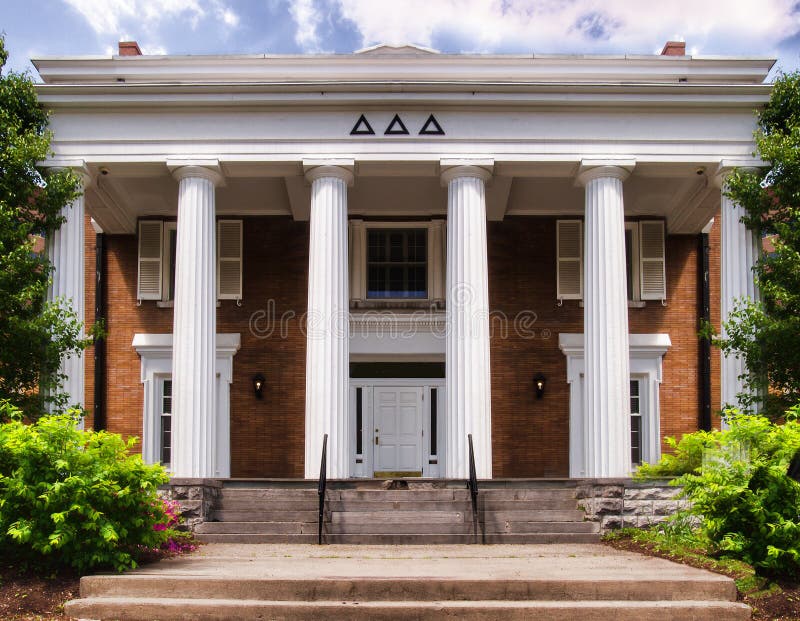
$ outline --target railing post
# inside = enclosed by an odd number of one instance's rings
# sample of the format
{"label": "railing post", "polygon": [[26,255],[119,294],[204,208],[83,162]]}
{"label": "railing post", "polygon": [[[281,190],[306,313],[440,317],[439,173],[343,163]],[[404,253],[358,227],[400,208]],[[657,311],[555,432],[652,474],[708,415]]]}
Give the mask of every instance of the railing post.
{"label": "railing post", "polygon": [[471,497],[473,518],[473,525],[476,541],[478,537],[479,524],[478,513],[478,485],[476,473],[475,461],[472,434],[468,434],[469,468],[469,479],[468,483]]}
{"label": "railing post", "polygon": [[322,446],[322,452],[318,487],[319,505],[318,532],[318,544],[322,545],[322,539],[324,515],[324,509],[327,480],[327,446],[328,434],[324,434]]}

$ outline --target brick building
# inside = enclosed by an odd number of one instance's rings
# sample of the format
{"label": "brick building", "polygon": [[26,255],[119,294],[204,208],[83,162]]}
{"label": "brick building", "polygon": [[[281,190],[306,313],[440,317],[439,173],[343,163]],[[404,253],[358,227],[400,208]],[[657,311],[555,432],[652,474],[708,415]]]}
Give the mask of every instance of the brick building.
{"label": "brick building", "polygon": [[40,100],[52,112],[53,166],[72,167],[84,176],[85,195],[64,211],[69,221],[48,244],[57,266],[53,294],[69,296],[89,324],[102,317],[108,336],[95,349],[65,363],[69,393],[86,407],[87,424],[142,438],[141,453],[184,477],[315,477],[326,433],[331,477],[411,476],[460,478],[467,475],[467,434],[473,437],[478,477],[624,477],[640,462],[658,460],[663,438],[720,422],[713,415],[723,403],[735,403],[741,363],[714,355],[696,333],[704,315],[718,325],[737,297],[754,294],[750,267],[757,247],[721,190],[727,171],[753,162],[754,109],[768,100],[770,59],[689,57],[680,43],[655,56],[446,55],[422,48],[379,46],[348,55],[284,56],[142,56],[135,44],[121,44],[118,57],[38,58]]}

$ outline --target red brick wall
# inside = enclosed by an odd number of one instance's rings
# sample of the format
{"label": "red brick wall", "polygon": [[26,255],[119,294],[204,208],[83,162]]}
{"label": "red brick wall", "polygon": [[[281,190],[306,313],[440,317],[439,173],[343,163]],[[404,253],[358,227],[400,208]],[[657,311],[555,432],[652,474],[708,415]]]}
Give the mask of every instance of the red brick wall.
{"label": "red brick wall", "polygon": [[[507,217],[503,222],[488,223],[489,290],[493,332],[491,358],[494,477],[537,477],[568,476],[569,430],[569,392],[566,377],[566,359],[557,346],[559,332],[582,332],[583,310],[575,300],[556,304],[555,218]],[[304,438],[305,339],[299,327],[299,318],[305,311],[307,299],[308,226],[287,217],[245,218],[244,233],[244,299],[241,307],[224,300],[218,314],[218,332],[240,332],[243,346],[234,358],[231,409],[232,477],[303,477]],[[630,327],[633,333],[668,332],[673,344],[664,359],[664,379],[661,389],[661,435],[678,435],[696,429],[699,414],[698,279],[698,241],[696,236],[669,236],[666,241],[668,306],[649,301],[644,309],[629,309]],[[142,433],[142,388],[139,357],[130,345],[136,332],[165,333],[172,332],[172,309],[157,308],[154,302],[136,303],[137,244],[135,236],[107,236],[107,420],[109,430],[139,437]],[[288,321],[285,339],[278,329],[268,338],[259,338],[248,329],[253,312],[269,309],[273,299],[276,319],[289,310],[297,314]],[[711,233],[712,318],[719,324],[719,229],[715,226]],[[87,232],[87,322],[93,319],[94,237]],[[712,367],[712,409],[719,404],[719,359],[715,350]],[[258,371],[267,378],[263,401],[253,397],[251,379]],[[531,378],[541,371],[547,378],[546,395],[536,401]],[[92,374],[91,353],[87,351],[87,403],[91,403]],[[528,329],[528,338],[519,335],[514,326],[515,317],[519,327]],[[508,333],[504,338],[499,315],[506,316]]]}
{"label": "red brick wall", "polygon": [[[217,329],[219,333],[236,332],[241,334],[241,348],[234,358],[231,392],[231,473],[233,477],[302,477],[304,456],[305,362],[305,341],[297,319],[306,311],[308,227],[289,218],[269,218],[246,218],[244,227],[243,303],[241,307],[226,299],[218,310]],[[173,312],[171,308],[158,308],[154,301],[145,301],[138,307],[136,299],[137,241],[135,236],[106,236],[107,278],[107,429],[129,436],[142,437],[143,388],[140,379],[140,358],[131,345],[135,333],[172,333]],[[250,316],[257,311],[269,308],[269,300],[273,300],[278,319],[286,310],[294,310],[297,316],[288,322],[287,338],[282,338],[278,328],[270,338],[258,338],[249,331]],[[252,376],[260,372],[267,378],[263,400],[255,400],[252,388]]]}
{"label": "red brick wall", "polygon": [[[536,477],[569,476],[569,387],[566,381],[566,359],[558,347],[559,332],[583,332],[583,308],[573,299],[558,306],[556,301],[555,218],[508,217],[502,222],[488,223],[489,296],[493,317],[504,315],[509,319],[508,335],[504,338],[497,330],[499,322],[495,321],[491,344],[493,467],[495,477]],[[648,301],[645,308],[629,308],[629,326],[632,333],[667,332],[673,345],[664,358],[661,398],[661,435],[679,435],[697,429],[699,414],[699,346],[697,336],[699,312],[698,265],[698,239],[695,235],[666,237],[667,306]],[[520,336],[512,321],[526,312],[534,312],[536,317],[528,336]],[[533,376],[542,372],[547,378],[546,394],[542,400],[536,400],[533,388]],[[712,262],[712,283],[719,282],[717,257]],[[718,242],[712,239],[713,248],[718,256]]]}

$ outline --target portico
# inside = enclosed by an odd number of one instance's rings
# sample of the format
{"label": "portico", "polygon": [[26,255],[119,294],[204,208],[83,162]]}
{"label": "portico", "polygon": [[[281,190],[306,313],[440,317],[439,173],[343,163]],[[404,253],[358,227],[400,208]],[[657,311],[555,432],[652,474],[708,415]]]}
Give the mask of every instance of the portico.
{"label": "portico", "polygon": [[[117,374],[120,389],[142,391],[139,381],[150,383],[137,420],[109,411],[112,426],[144,434],[148,450],[180,477],[317,476],[324,433],[328,435],[329,477],[348,478],[398,471],[443,478],[468,476],[467,436],[472,434],[478,477],[529,476],[620,477],[629,475],[639,454],[657,460],[663,436],[689,430],[676,387],[691,381],[681,370],[697,367],[696,238],[721,209],[723,315],[733,297],[749,295],[735,210],[714,179],[732,166],[752,165],[752,109],[769,96],[762,81],[770,64],[756,59],[497,57],[445,56],[412,49],[397,53],[379,49],[347,57],[162,59],[39,60],[41,100],[53,110],[55,165],[81,166],[88,174],[85,210],[110,244],[106,262],[113,275],[108,322],[111,357],[137,370],[136,382]],[[148,344],[155,341],[171,368],[145,373]],[[189,62],[198,82],[178,85],[169,77],[187,70]],[[445,79],[455,67],[471,73],[470,86]],[[531,379],[541,373],[548,383],[542,400],[536,400]],[[257,373],[266,379],[263,398],[254,397],[250,381]],[[82,107],[85,97],[108,111],[100,118]],[[83,260],[81,243],[56,265]],[[722,400],[728,399],[730,368],[723,362]],[[114,382],[103,388],[114,403]]]}

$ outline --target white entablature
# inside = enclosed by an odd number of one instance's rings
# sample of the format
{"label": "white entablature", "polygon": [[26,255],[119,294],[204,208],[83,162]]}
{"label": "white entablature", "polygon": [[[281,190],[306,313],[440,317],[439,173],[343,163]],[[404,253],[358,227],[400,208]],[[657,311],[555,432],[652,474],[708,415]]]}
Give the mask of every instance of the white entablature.
{"label": "white entablature", "polygon": [[[625,217],[665,217],[668,233],[698,233],[719,208],[719,192],[710,179],[724,160],[752,166],[754,108],[768,101],[770,86],[762,83],[772,63],[764,60],[647,56],[489,56],[436,54],[428,51],[381,48],[355,55],[56,58],[35,61],[46,84],[37,87],[40,99],[50,111],[55,165],[84,164],[95,181],[87,193],[87,210],[105,232],[133,234],[137,218],[176,215],[175,182],[168,171],[172,162],[188,159],[216,161],[227,185],[215,202],[218,215],[290,215],[299,220],[309,219],[310,191],[301,163],[310,158],[354,161],[355,183],[347,201],[349,216],[442,217],[447,198],[439,183],[440,160],[465,156],[493,161],[493,179],[486,187],[487,219],[500,221],[507,215],[582,215],[584,195],[573,185],[582,159],[629,158],[637,164],[625,187]],[[368,135],[351,133],[362,113],[376,132]],[[385,134],[396,114],[409,130],[409,134]],[[419,134],[432,114],[444,132],[440,134]]]}

